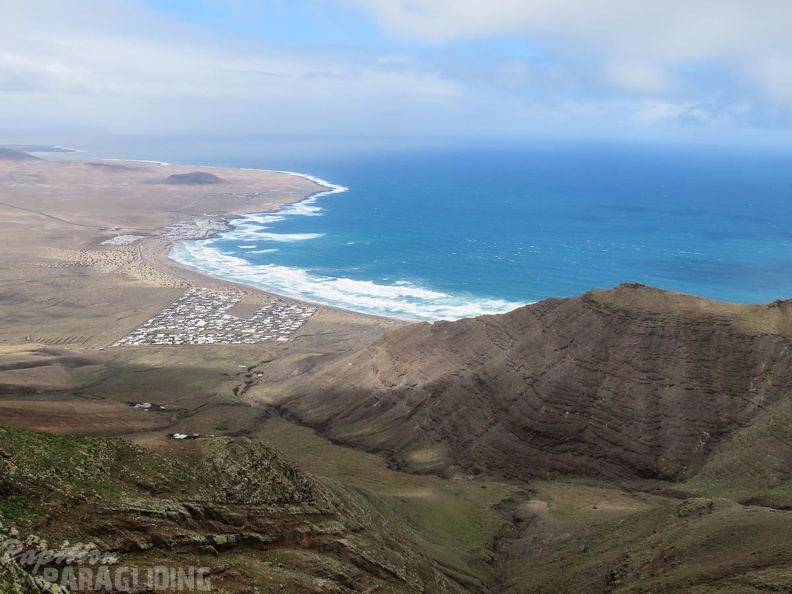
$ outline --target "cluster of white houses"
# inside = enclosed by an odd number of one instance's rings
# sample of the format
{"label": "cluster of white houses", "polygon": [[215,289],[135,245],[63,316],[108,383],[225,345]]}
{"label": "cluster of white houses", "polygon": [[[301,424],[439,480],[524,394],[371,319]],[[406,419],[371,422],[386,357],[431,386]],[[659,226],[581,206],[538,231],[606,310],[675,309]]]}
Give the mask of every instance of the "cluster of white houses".
{"label": "cluster of white houses", "polygon": [[227,313],[240,299],[238,295],[214,292],[200,288],[192,288],[174,302],[127,336],[116,342],[113,346],[154,345],[237,344],[255,344],[267,341],[287,341],[315,312],[317,308],[281,302],[276,302],[261,307],[249,318],[241,318]]}
{"label": "cluster of white houses", "polygon": [[191,221],[182,221],[174,224],[166,228],[163,237],[173,239],[178,239],[182,240],[189,239],[199,239],[208,237],[219,231],[229,230],[227,224],[221,219],[193,217]]}

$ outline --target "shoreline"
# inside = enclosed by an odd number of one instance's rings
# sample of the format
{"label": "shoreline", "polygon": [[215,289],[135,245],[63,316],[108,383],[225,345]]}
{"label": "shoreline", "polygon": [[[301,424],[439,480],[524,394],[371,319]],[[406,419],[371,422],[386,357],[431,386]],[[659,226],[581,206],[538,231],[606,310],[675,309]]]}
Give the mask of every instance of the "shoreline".
{"label": "shoreline", "polygon": [[[329,190],[314,193],[302,200],[282,205],[277,210],[227,218],[223,222],[230,227],[197,239],[189,238],[175,243],[168,253],[168,259],[179,267],[196,273],[246,286],[301,303],[324,307],[330,307],[362,315],[411,323],[447,321],[509,311],[527,304],[491,297],[473,299],[406,281],[391,283],[336,275],[332,271],[314,272],[308,265],[304,268],[251,259],[244,254],[265,253],[276,249],[266,249],[250,252],[238,252],[231,245],[226,250],[201,241],[228,234],[224,239],[255,244],[259,241],[270,242],[283,235],[282,241],[319,238],[323,233],[279,233],[269,225],[283,219],[267,220],[267,215],[284,211],[283,218],[307,213],[296,211],[288,212],[288,208],[305,204],[311,210],[316,198],[346,191],[348,189],[311,175],[286,171],[277,171],[284,174],[295,175],[326,186]],[[238,245],[239,248],[254,248],[256,245]]]}
{"label": "shoreline", "polygon": [[[4,289],[0,312],[8,322],[0,329],[0,345],[68,345],[72,348],[93,350],[113,344],[179,298],[190,286],[239,295],[239,315],[245,318],[262,306],[279,302],[306,306],[307,301],[183,266],[168,257],[169,251],[183,239],[204,237],[232,225],[247,214],[276,212],[291,205],[341,188],[332,183],[317,183],[314,176],[268,170],[211,169],[220,180],[212,185],[172,183],[171,176],[209,170],[199,167],[69,155],[18,161],[0,159],[0,183],[2,190],[0,228],[7,243],[0,267],[0,282]],[[298,338],[297,352],[304,348],[327,352],[375,338],[386,330],[407,324],[402,320],[321,304]],[[292,343],[278,346],[278,351],[296,348]]]}
{"label": "shoreline", "polygon": [[[34,205],[26,222],[33,226],[32,216],[46,216],[62,225],[58,235],[42,234],[40,243],[46,258],[63,262],[44,266],[94,266],[98,271],[117,273],[141,280],[146,286],[170,289],[208,283],[216,287],[227,287],[245,295],[260,295],[262,300],[277,298],[369,319],[404,324],[456,319],[480,315],[475,303],[404,281],[395,285],[344,278],[327,271],[326,276],[287,266],[234,260],[235,255],[198,242],[240,229],[241,237],[249,231],[253,242],[258,222],[268,227],[267,218],[284,211],[283,217],[320,209],[313,202],[324,196],[346,192],[348,188],[307,173],[294,171],[167,164],[162,161],[75,157],[53,157],[16,165],[11,172],[11,200],[4,206]],[[171,181],[202,170],[214,172],[214,183],[175,183]],[[0,164],[0,172],[12,166]]]}
{"label": "shoreline", "polygon": [[[165,261],[160,263],[173,269],[188,272],[201,278],[229,284],[238,290],[242,287],[269,296],[304,304],[371,318],[407,324],[425,322],[426,320],[365,312],[340,306],[283,294],[254,285],[211,274],[200,268],[174,259],[170,254],[174,247],[184,242],[213,238],[226,231],[233,229],[233,221],[249,216],[275,214],[289,206],[293,206],[333,194],[347,192],[349,188],[306,173],[292,171],[249,168],[230,168],[202,165],[182,165],[150,160],[137,160],[129,162],[151,163],[166,167],[174,166],[204,169],[236,169],[242,171],[269,172],[299,177],[324,187],[326,190],[319,191],[290,202],[283,202],[275,210],[246,212],[223,217],[207,217],[208,219],[220,222],[227,228],[214,231],[201,238],[172,239],[162,250]],[[124,162],[129,160],[117,159],[95,159],[99,161],[113,161]],[[139,244],[154,239],[166,239],[156,237],[142,239]],[[168,274],[176,279],[176,275]]]}
{"label": "shoreline", "polygon": [[[117,163],[146,163],[168,168],[173,167],[182,167],[200,169],[231,170],[281,174],[301,178],[326,188],[290,201],[282,201],[275,209],[264,210],[258,209],[221,216],[206,216],[208,220],[220,223],[227,228],[215,230],[200,238],[172,238],[160,236],[147,236],[129,246],[137,251],[142,265],[148,265],[173,283],[210,284],[219,289],[230,288],[246,297],[261,296],[263,301],[270,301],[274,298],[301,304],[315,306],[345,315],[356,316],[392,323],[408,324],[422,321],[369,313],[343,307],[282,294],[253,285],[213,275],[199,268],[175,260],[170,254],[174,247],[184,242],[213,238],[221,233],[232,229],[235,221],[250,215],[274,214],[288,207],[329,195],[349,191],[346,187],[306,173],[290,171],[249,168],[236,168],[201,165],[184,165],[152,160],[139,160],[104,158],[90,159],[99,162],[109,161]],[[108,246],[116,249],[121,246]],[[95,247],[100,248],[101,242]],[[168,286],[167,282],[162,286]]]}
{"label": "shoreline", "polygon": [[[162,275],[161,286],[172,287],[182,284],[187,270],[193,278],[210,279],[213,284],[226,283],[237,290],[256,291],[268,296],[403,324],[457,319],[504,311],[524,305],[490,297],[474,298],[429,288],[406,280],[396,283],[339,276],[330,271],[321,274],[298,268],[263,262],[233,260],[244,256],[195,243],[249,227],[252,231],[269,216],[286,211],[283,216],[303,214],[299,206],[289,213],[289,207],[306,204],[305,210],[321,210],[312,202],[326,196],[349,191],[346,187],[308,173],[286,170],[173,164],[151,159],[141,160],[80,156],[76,160],[73,155],[44,158],[44,163],[60,163],[74,170],[96,168],[97,174],[83,177],[102,182],[112,177],[148,184],[145,190],[140,186],[130,188],[135,192],[146,192],[154,197],[149,200],[149,216],[137,216],[147,209],[145,204],[130,205],[119,213],[128,221],[97,227],[106,233],[93,234],[90,246],[94,253],[84,256],[71,256],[70,261],[102,260],[103,256],[96,251],[109,247],[121,248],[126,241],[131,245],[155,245],[163,254],[153,258],[149,249],[129,253],[126,264],[136,253],[142,267],[156,268],[140,275],[153,283],[153,276]],[[195,173],[209,170],[219,179],[212,184],[171,184],[169,174]],[[103,203],[93,206],[99,217],[118,212],[117,207]],[[119,257],[108,251],[106,259],[112,261],[119,262]],[[130,191],[128,181],[125,187],[112,188],[121,192]],[[172,202],[178,202],[179,208],[168,208]],[[149,225],[143,224],[137,219],[148,219]],[[151,240],[165,240],[164,245]]]}

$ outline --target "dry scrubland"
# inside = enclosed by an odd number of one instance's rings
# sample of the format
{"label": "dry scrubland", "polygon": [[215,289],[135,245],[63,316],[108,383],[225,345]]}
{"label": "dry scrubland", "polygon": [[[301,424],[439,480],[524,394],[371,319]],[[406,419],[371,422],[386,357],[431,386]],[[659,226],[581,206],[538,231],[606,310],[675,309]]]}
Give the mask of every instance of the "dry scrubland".
{"label": "dry scrubland", "polygon": [[[275,173],[193,168],[140,163],[0,158],[0,228],[5,246],[0,269],[0,542],[18,531],[32,543],[93,542],[101,549],[117,550],[127,566],[209,566],[217,592],[393,593],[476,592],[484,593],[789,592],[792,584],[792,303],[739,307],[632,285],[528,306],[513,313],[451,323],[413,325],[321,307],[286,343],[110,347],[192,287],[238,293],[242,301],[229,311],[245,318],[276,297],[176,268],[166,259],[171,225],[272,209],[322,189],[304,178]],[[0,559],[0,592],[42,592],[22,566]],[[110,246],[101,242],[121,234],[147,237],[132,245]],[[179,444],[166,439],[171,432],[202,436]],[[156,407],[146,413],[129,405],[144,401]]]}

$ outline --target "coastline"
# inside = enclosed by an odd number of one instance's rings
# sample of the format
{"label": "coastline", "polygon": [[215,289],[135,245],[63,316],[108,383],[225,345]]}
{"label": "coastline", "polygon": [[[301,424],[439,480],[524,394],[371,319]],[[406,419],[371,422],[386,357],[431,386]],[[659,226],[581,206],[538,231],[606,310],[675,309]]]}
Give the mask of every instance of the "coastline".
{"label": "coastline", "polygon": [[[323,186],[325,190],[313,193],[301,200],[282,205],[273,210],[230,218],[224,221],[229,228],[191,241],[187,238],[174,244],[168,254],[169,260],[181,268],[200,274],[239,284],[302,303],[323,307],[330,307],[358,314],[410,323],[451,320],[512,310],[525,304],[493,298],[458,295],[406,280],[386,282],[340,274],[327,270],[320,272],[311,268],[278,263],[269,257],[259,258],[247,255],[278,251],[289,252],[291,242],[322,238],[321,228],[300,233],[278,232],[279,221],[305,216],[318,216],[322,208],[314,203],[317,198],[348,191],[345,187],[306,173],[278,170],[277,173],[295,176]],[[223,247],[208,240],[219,235],[225,242]],[[227,242],[239,242],[238,248],[258,250],[240,252]],[[260,241],[264,242],[263,246],[255,246]]]}
{"label": "coastline", "polygon": [[[274,207],[267,209],[253,208],[249,210],[241,210],[223,217],[207,216],[208,220],[222,224],[226,229],[215,229],[203,236],[192,238],[173,238],[161,236],[145,237],[129,247],[135,248],[140,264],[161,276],[158,283],[164,287],[182,286],[186,287],[199,285],[221,291],[230,289],[248,299],[264,304],[276,299],[297,304],[315,306],[338,315],[384,322],[388,325],[403,325],[421,321],[362,312],[342,307],[281,294],[254,285],[236,281],[217,275],[213,275],[201,269],[174,259],[170,254],[174,247],[186,241],[212,238],[225,231],[232,229],[235,221],[249,215],[274,214],[289,206],[300,204],[328,195],[346,192],[348,188],[306,173],[290,171],[247,168],[230,168],[202,165],[184,165],[152,160],[135,160],[98,158],[91,161],[105,162],[151,164],[167,168],[177,167],[194,169],[233,170],[282,174],[307,180],[324,188],[303,196],[297,196],[292,200],[284,200]],[[145,279],[155,280],[150,272]]]}
{"label": "coastline", "polygon": [[[223,224],[226,229],[219,229],[205,235],[193,238],[181,238],[172,240],[166,245],[160,248],[164,257],[152,260],[147,263],[157,266],[169,278],[180,278],[186,273],[195,280],[201,279],[228,284],[244,294],[253,293],[260,293],[270,298],[274,297],[295,303],[313,306],[352,315],[398,323],[402,325],[427,321],[421,319],[366,312],[324,302],[297,297],[218,275],[214,275],[201,268],[179,260],[171,256],[173,248],[185,242],[200,239],[211,239],[222,233],[233,229],[235,220],[243,219],[248,216],[275,214],[288,207],[310,202],[318,198],[334,194],[347,192],[349,188],[306,173],[282,170],[266,170],[250,168],[236,168],[240,171],[267,172],[281,174],[301,178],[325,188],[292,201],[284,201],[275,208],[267,210],[258,210],[237,213],[231,216],[212,219]],[[221,170],[225,168],[213,166],[188,166],[193,168]],[[135,161],[150,163],[168,167],[174,164],[155,161]],[[149,241],[145,238],[141,243]]]}
{"label": "coastline", "polygon": [[[4,289],[0,313],[7,321],[0,330],[0,345],[49,344],[94,349],[110,345],[145,322],[193,286],[240,294],[240,313],[253,305],[277,301],[299,303],[304,301],[180,266],[167,256],[180,237],[168,237],[168,227],[190,228],[196,218],[230,224],[248,214],[269,213],[333,190],[335,185],[317,183],[312,176],[263,170],[212,169],[223,180],[221,185],[181,185],[168,182],[168,177],[205,168],[81,157],[47,158],[20,161],[0,160],[0,181],[2,192],[0,228],[7,245],[0,263],[0,284]],[[334,342],[344,345],[405,324],[402,320],[370,315],[322,304],[299,337],[301,344],[320,344],[320,336],[335,336]],[[110,245],[103,242],[127,235],[135,236],[129,244]]]}
{"label": "coastline", "polygon": [[[6,242],[0,261],[0,354],[12,362],[1,373],[6,390],[0,399],[1,412],[18,426],[34,429],[52,427],[79,432],[105,432],[145,443],[168,444],[167,433],[219,434],[244,430],[257,424],[257,414],[244,399],[244,392],[265,377],[270,381],[294,373],[321,357],[333,357],[367,346],[389,331],[405,326],[406,322],[323,305],[311,309],[301,325],[256,342],[135,343],[114,347],[171,306],[191,293],[190,289],[206,289],[231,306],[220,315],[234,316],[243,326],[261,324],[260,311],[275,325],[292,320],[290,310],[304,302],[182,267],[168,257],[169,250],[181,240],[167,236],[167,228],[198,217],[231,223],[248,213],[271,212],[328,191],[327,187],[296,175],[260,170],[213,169],[224,185],[206,186],[162,183],[171,175],[204,168],[70,157],[14,161],[0,159],[0,232]],[[139,411],[129,404],[153,401],[171,410],[166,417]],[[145,236],[133,243],[101,244],[109,239],[126,235]],[[207,314],[199,308],[175,325]]]}
{"label": "coastline", "polygon": [[[248,298],[260,297],[262,303],[270,302],[273,298],[304,305],[314,306],[344,315],[384,321],[401,325],[420,322],[422,320],[411,320],[394,316],[379,315],[282,294],[253,285],[210,274],[200,268],[181,262],[171,257],[171,250],[182,242],[198,239],[210,239],[225,231],[232,229],[235,221],[249,215],[270,214],[278,213],[286,207],[303,203],[325,196],[348,191],[348,188],[306,173],[281,170],[269,170],[249,168],[236,168],[242,171],[277,173],[301,178],[326,188],[290,201],[284,201],[275,208],[267,210],[252,210],[248,212],[240,212],[224,217],[206,217],[210,220],[224,224],[225,229],[217,229],[198,238],[185,238],[147,237],[137,242],[139,255],[141,264],[151,267],[163,276],[162,284],[167,286],[176,283],[186,282],[190,285],[202,285],[221,290],[231,288],[236,292]],[[172,168],[174,164],[150,160],[95,159],[99,161],[149,163]],[[175,165],[181,167],[222,170],[227,168],[211,166]]]}

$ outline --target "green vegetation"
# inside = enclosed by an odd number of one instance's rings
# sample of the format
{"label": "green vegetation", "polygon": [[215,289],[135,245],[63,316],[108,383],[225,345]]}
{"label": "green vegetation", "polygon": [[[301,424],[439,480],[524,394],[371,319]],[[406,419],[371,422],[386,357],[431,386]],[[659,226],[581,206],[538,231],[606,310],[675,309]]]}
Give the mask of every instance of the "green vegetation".
{"label": "green vegetation", "polygon": [[757,416],[751,425],[739,431],[730,439],[722,444],[709,458],[703,468],[682,488],[701,495],[726,497],[736,500],[754,501],[775,506],[792,508],[792,397],[787,396],[772,404]]}
{"label": "green vegetation", "polygon": [[376,493],[381,511],[389,516],[391,523],[401,525],[429,556],[454,579],[473,588],[485,588],[493,576],[493,543],[506,522],[496,508],[503,501],[522,492],[519,486],[486,479],[461,476],[450,480],[432,476],[411,475],[388,469],[383,457],[332,444],[311,430],[273,417],[262,425],[256,436],[273,444],[309,472],[328,477],[342,484],[358,487],[361,492]]}
{"label": "green vegetation", "polygon": [[[381,592],[452,592],[460,590],[437,570],[415,535],[421,527],[408,527],[386,498],[358,487],[345,487],[331,480],[312,478],[269,445],[255,440],[222,438],[181,443],[152,451],[123,439],[62,436],[0,427],[0,522],[14,525],[24,539],[36,535],[32,542],[96,542],[102,550],[120,550],[125,563],[141,567],[166,564],[183,565],[188,559],[197,566],[224,567],[220,581],[231,593],[252,582],[259,583],[263,591],[280,591],[288,584],[306,592],[317,591],[317,584],[359,583]],[[249,563],[278,567],[278,571],[252,576],[244,568]]]}

